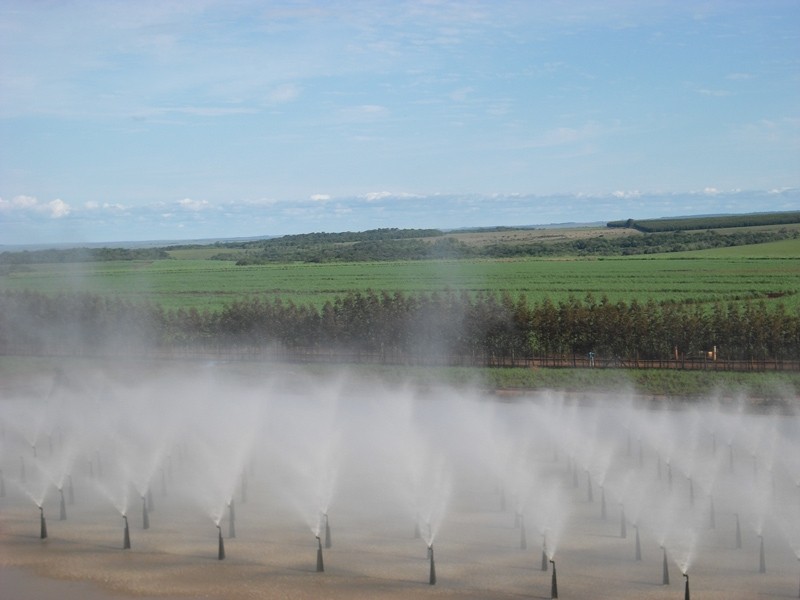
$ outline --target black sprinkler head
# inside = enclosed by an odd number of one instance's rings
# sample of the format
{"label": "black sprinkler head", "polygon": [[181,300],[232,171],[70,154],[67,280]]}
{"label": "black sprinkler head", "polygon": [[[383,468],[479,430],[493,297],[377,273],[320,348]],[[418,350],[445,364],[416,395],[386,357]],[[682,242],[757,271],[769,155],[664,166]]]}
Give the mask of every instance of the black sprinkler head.
{"label": "black sprinkler head", "polygon": [[223,560],[226,556],[224,547],[224,543],[221,531],[221,527],[218,523],[216,526],[218,530],[218,560]]}
{"label": "black sprinkler head", "polygon": [[321,538],[317,534],[316,539],[318,543],[317,557],[316,572],[324,572],[324,567],[322,545]]}

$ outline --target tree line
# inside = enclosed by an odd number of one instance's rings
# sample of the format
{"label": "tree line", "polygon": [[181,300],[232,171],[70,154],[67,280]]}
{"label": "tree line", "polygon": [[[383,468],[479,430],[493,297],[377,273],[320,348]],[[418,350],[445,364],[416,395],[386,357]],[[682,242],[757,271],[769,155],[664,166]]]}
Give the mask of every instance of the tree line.
{"label": "tree line", "polygon": [[800,210],[791,212],[756,213],[741,215],[671,218],[637,220],[631,219],[607,222],[607,227],[614,228],[629,228],[648,233],[675,231],[712,229],[743,227],[770,226],[800,223]]}
{"label": "tree line", "polygon": [[165,248],[141,248],[103,247],[101,248],[75,248],[61,249],[55,248],[36,250],[27,250],[15,252],[11,251],[0,252],[0,265],[52,264],[141,260],[156,260],[170,258]]}
{"label": "tree line", "polygon": [[623,361],[698,358],[715,349],[718,360],[800,360],[800,313],[778,304],[770,308],[762,301],[716,304],[710,310],[699,305],[649,301],[612,302],[591,295],[554,302],[548,299],[531,303],[522,295],[455,292],[447,290],[433,293],[351,292],[319,307],[264,296],[241,299],[215,311],[184,308],[168,310],[156,305],[85,294],[49,296],[31,291],[0,293],[0,354],[71,352],[134,354],[169,348],[278,348],[289,351],[367,353],[384,357],[387,362],[430,358],[456,362],[463,358],[475,363],[553,356],[586,356]]}

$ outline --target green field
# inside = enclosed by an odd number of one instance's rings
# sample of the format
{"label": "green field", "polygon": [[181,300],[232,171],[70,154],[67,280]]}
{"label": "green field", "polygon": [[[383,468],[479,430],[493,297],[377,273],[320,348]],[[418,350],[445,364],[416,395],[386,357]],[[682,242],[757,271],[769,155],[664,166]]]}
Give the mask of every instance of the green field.
{"label": "green field", "polygon": [[509,291],[513,296],[525,293],[532,302],[548,296],[556,302],[571,295],[581,298],[590,293],[599,298],[605,294],[612,301],[646,300],[706,303],[763,299],[769,304],[780,302],[795,308],[800,307],[800,239],[779,242],[683,253],[599,258],[427,261],[257,265],[242,267],[228,262],[197,258],[209,249],[175,251],[172,260],[30,265],[29,270],[0,275],[0,290],[32,290],[46,293],[79,292],[118,296],[135,301],[152,301],[167,308],[190,307],[214,310],[241,297],[256,294],[275,296],[298,303],[321,304],[351,290],[375,290],[423,292],[451,289],[473,293]]}

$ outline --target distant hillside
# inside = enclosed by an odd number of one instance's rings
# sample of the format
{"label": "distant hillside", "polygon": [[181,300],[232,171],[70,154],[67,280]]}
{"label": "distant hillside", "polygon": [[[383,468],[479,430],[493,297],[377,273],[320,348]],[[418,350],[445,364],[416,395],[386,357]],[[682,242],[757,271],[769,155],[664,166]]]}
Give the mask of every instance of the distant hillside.
{"label": "distant hillside", "polygon": [[50,263],[149,260],[178,258],[209,259],[234,262],[238,265],[281,263],[361,262],[454,259],[492,259],[538,257],[624,256],[692,251],[776,242],[800,237],[800,211],[794,212],[668,219],[613,221],[602,227],[547,228],[511,227],[483,228],[453,232],[434,229],[407,229],[387,228],[356,232],[327,233],[323,232],[277,237],[181,244],[154,248],[69,248],[14,252],[0,252],[0,274],[20,269],[29,264]]}

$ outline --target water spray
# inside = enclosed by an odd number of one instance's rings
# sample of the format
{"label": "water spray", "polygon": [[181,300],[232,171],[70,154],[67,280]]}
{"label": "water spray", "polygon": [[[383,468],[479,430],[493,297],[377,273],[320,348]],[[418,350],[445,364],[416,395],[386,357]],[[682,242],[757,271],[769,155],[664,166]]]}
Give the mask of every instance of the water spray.
{"label": "water spray", "polygon": [[690,600],[689,579],[688,573],[683,573],[683,575],[685,579],[685,589],[684,600]]}
{"label": "water spray", "polygon": [[429,547],[430,564],[429,581],[429,585],[436,585],[436,576],[434,556],[434,552],[432,544]]}
{"label": "water spray", "polygon": [[145,530],[149,529],[150,525],[149,520],[149,515],[147,506],[146,497],[142,495],[142,528]]}
{"label": "water spray", "polygon": [[669,574],[668,561],[667,556],[667,552],[665,546],[661,546],[663,553],[663,557],[662,580],[662,585],[670,585]]}
{"label": "water spray", "polygon": [[320,536],[315,536],[318,543],[317,555],[316,566],[316,572],[324,572],[323,553],[322,548],[322,544]]}
{"label": "water spray", "polygon": [[235,515],[234,500],[232,497],[228,505],[229,511],[229,538],[236,538],[235,527]]}
{"label": "water spray", "polygon": [[626,429],[627,437],[627,441],[626,454],[629,458],[632,455],[631,450],[631,434],[630,429]]}
{"label": "water spray", "polygon": [[546,535],[543,541],[542,553],[541,566],[541,571],[546,572],[548,569],[548,559],[547,552]]}
{"label": "water spray", "polygon": [[729,469],[732,474],[734,471],[734,454],[732,442],[728,444],[729,452]]}
{"label": "water spray", "polygon": [[603,485],[600,486],[601,494],[601,518],[605,521],[607,517],[606,508],[606,501],[604,487]]}
{"label": "water spray", "polygon": [[641,438],[642,437],[638,438],[638,461],[640,470],[643,466],[643,446]]}
{"label": "water spray", "polygon": [[593,502],[593,494],[592,487],[591,474],[587,469],[586,473],[587,477],[587,498],[588,502]]}
{"label": "water spray", "polygon": [[66,506],[65,498],[63,488],[58,488],[60,495],[60,515],[59,520],[63,521],[67,519]]}
{"label": "water spray", "polygon": [[735,546],[738,550],[742,548],[742,543],[740,523],[739,514],[735,512]]}
{"label": "water spray", "polygon": [[551,559],[549,562],[553,566],[552,570],[551,587],[551,598],[557,600],[558,596],[557,577],[555,561]]}
{"label": "water spray", "polygon": [[328,514],[324,512],[325,528],[325,540],[324,547],[327,549],[331,548],[332,546],[331,532],[329,522]]}
{"label": "water spray", "polygon": [[763,535],[759,534],[760,543],[759,564],[759,573],[766,573],[765,552]]}
{"label": "water spray", "polygon": [[45,517],[44,516],[43,508],[41,505],[37,505],[40,511],[40,539],[45,539],[48,537]]}
{"label": "water spray", "polygon": [[715,506],[713,496],[709,496],[710,500],[709,523],[710,529],[714,530],[716,526],[715,513]]}
{"label": "water spray", "polygon": [[226,556],[224,546],[224,542],[223,537],[221,531],[221,527],[218,523],[216,526],[218,530],[218,560],[223,560]]}
{"label": "water spray", "polygon": [[122,516],[124,521],[124,530],[123,545],[123,549],[130,549],[131,545],[129,527],[127,515],[123,514]]}

